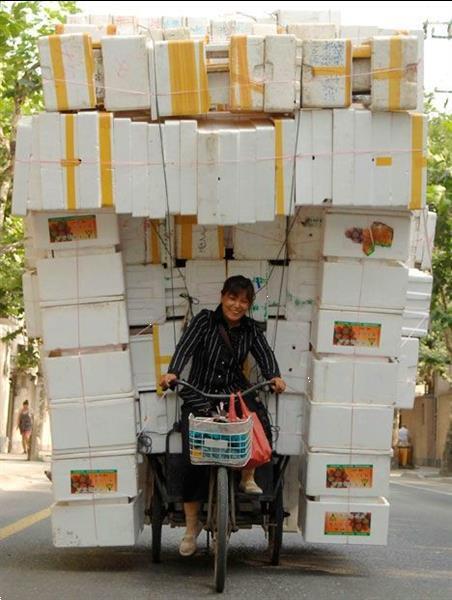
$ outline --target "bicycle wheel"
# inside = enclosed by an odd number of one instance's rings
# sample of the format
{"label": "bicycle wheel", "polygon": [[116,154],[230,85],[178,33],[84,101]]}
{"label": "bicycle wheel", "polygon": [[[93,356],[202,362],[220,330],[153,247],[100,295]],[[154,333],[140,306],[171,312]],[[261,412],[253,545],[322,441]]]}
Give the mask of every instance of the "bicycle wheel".
{"label": "bicycle wheel", "polygon": [[283,534],[283,527],[284,515],[282,486],[280,486],[272,503],[270,518],[270,524],[268,534],[268,551],[270,560],[270,564],[275,566],[279,565]]}
{"label": "bicycle wheel", "polygon": [[152,499],[151,511],[152,529],[152,563],[161,563],[161,549],[162,527],[165,513],[162,499],[160,493],[156,487]]}
{"label": "bicycle wheel", "polygon": [[227,558],[229,526],[229,501],[228,478],[228,470],[224,467],[218,467],[217,472],[216,508],[215,517],[216,515],[215,531],[215,555],[214,582],[216,591],[220,593],[224,590],[227,566]]}

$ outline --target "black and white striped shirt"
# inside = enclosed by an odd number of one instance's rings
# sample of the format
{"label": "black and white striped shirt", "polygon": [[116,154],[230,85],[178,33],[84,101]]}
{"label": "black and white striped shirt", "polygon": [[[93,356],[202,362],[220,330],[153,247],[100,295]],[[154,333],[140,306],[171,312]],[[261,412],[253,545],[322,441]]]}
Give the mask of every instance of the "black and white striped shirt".
{"label": "black and white striped shirt", "polygon": [[[226,393],[235,392],[244,388],[243,374],[238,371],[237,361],[242,369],[245,360],[249,353],[254,357],[264,378],[268,380],[281,375],[275,356],[264,335],[254,320],[248,317],[242,317],[239,326],[228,329],[228,325],[224,319],[221,304],[215,311],[203,310],[193,318],[177,345],[167,372],[175,374],[179,377],[187,363],[192,357],[192,362],[188,382],[207,393]],[[180,392],[186,406],[193,408],[198,408],[205,405],[205,400],[197,396],[191,391],[185,389]],[[218,325],[222,323],[229,335],[237,362],[235,361],[219,332]]]}

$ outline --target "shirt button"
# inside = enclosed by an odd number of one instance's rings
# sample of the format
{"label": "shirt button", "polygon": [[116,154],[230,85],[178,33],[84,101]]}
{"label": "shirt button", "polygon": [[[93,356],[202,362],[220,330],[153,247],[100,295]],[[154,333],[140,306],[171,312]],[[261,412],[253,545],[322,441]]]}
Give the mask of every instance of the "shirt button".
{"label": "shirt button", "polygon": [[221,375],[219,373],[218,378],[221,378]]}
{"label": "shirt button", "polygon": [[223,365],[226,363],[223,361],[221,361],[221,364]]}

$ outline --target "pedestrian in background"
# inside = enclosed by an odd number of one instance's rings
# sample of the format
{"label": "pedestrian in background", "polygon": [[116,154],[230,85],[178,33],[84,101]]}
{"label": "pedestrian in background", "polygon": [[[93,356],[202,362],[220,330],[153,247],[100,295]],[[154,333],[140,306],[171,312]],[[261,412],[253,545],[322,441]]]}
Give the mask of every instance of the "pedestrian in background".
{"label": "pedestrian in background", "polygon": [[411,438],[408,428],[401,424],[398,433],[398,445],[399,467],[405,467],[408,465],[411,446]]}
{"label": "pedestrian in background", "polygon": [[31,438],[33,427],[33,418],[31,413],[30,413],[28,400],[25,400],[22,405],[22,408],[19,413],[18,419],[18,423],[17,428],[19,429],[22,439],[23,453],[28,455],[28,459],[30,459],[31,442]]}

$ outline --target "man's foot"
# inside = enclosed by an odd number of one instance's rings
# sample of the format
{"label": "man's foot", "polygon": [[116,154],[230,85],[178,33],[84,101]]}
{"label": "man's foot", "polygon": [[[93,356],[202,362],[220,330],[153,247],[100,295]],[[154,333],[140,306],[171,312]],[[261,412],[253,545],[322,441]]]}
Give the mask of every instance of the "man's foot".
{"label": "man's foot", "polygon": [[241,481],[239,485],[239,489],[246,494],[259,495],[263,494],[263,490],[259,487],[253,479],[249,479],[251,480]]}
{"label": "man's foot", "polygon": [[184,536],[181,541],[179,548],[179,552],[181,556],[187,557],[191,556],[195,554],[197,550],[197,539],[199,535],[203,528],[203,524],[199,521],[197,529],[194,534],[188,533],[186,532]]}

